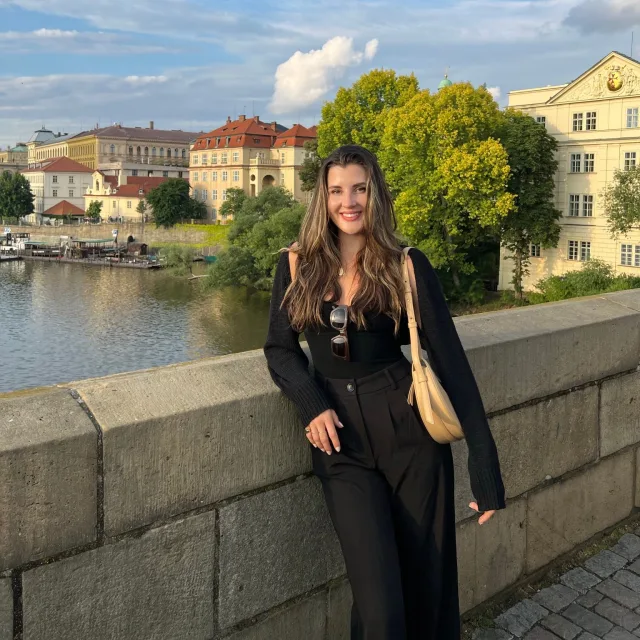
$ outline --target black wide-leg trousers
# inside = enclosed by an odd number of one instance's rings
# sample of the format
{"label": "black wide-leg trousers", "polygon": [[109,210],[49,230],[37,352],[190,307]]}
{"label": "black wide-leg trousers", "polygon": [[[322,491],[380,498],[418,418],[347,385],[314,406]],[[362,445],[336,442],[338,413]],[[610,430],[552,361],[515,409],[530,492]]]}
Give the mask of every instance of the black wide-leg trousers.
{"label": "black wide-leg trousers", "polygon": [[329,511],[341,545],[354,599],[351,622],[351,640],[460,640],[460,626],[457,577],[452,455],[450,446],[437,444],[429,435],[416,412],[407,402],[411,378],[410,364],[404,359],[380,372],[360,379],[329,379],[318,376],[345,427],[338,430],[342,452],[329,455],[313,448],[313,470],[321,481]]}

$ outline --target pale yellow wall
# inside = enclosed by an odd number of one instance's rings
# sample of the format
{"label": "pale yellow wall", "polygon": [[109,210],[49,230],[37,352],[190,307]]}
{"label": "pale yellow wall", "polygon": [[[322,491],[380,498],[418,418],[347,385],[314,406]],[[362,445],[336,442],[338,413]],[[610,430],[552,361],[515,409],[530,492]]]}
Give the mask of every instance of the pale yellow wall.
{"label": "pale yellow wall", "polygon": [[[557,249],[542,249],[540,258],[531,258],[530,274],[525,281],[525,288],[533,288],[541,278],[581,268],[583,262],[568,260],[568,241],[573,240],[591,242],[591,258],[606,260],[620,273],[640,273],[640,268],[620,265],[620,247],[622,243],[640,245],[640,230],[632,232],[625,238],[611,238],[602,204],[604,190],[614,177],[614,171],[624,167],[625,152],[636,152],[637,166],[640,166],[640,128],[627,128],[627,108],[640,108],[640,65],[612,54],[590,73],[571,84],[556,88],[549,98],[549,89],[513,92],[509,94],[509,106],[514,106],[534,117],[545,117],[547,131],[557,139],[559,146],[557,154],[559,165],[556,178],[555,195],[555,206],[563,212],[561,237]],[[570,168],[571,154],[582,154],[582,162],[584,170],[584,154],[594,154],[594,172],[571,173]],[[622,88],[613,94],[606,87],[606,78],[612,66],[620,69],[625,81]],[[510,288],[509,282],[512,277],[512,261],[501,260],[500,288]],[[580,217],[569,217],[569,199],[572,194],[580,196]],[[582,214],[584,194],[593,196],[593,216],[585,218]],[[585,130],[587,112],[596,112],[596,130]],[[583,113],[583,131],[573,131],[573,117],[575,113]]]}

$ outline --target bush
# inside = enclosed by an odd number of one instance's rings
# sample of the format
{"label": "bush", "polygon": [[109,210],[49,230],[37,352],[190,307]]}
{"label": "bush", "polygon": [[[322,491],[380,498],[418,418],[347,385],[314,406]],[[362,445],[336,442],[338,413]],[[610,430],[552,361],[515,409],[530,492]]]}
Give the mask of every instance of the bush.
{"label": "bush", "polygon": [[162,261],[170,271],[174,275],[184,276],[191,272],[193,261],[196,253],[194,248],[190,246],[172,244],[165,247],[161,248],[159,254]]}

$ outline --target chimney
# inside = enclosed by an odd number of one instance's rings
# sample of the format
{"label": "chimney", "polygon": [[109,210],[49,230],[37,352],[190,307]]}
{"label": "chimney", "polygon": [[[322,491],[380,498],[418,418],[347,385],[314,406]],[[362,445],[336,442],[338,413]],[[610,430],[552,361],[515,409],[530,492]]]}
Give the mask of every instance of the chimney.
{"label": "chimney", "polygon": [[226,123],[228,124],[232,122],[230,121],[232,121],[230,116],[228,116],[227,119]]}
{"label": "chimney", "polygon": [[149,129],[153,130],[154,128],[154,121],[150,121],[149,125]]}
{"label": "chimney", "polygon": [[240,122],[244,122],[246,119],[246,115],[242,114],[243,115],[239,115],[239,120]]}
{"label": "chimney", "polygon": [[259,116],[254,116],[253,118],[254,122],[257,122],[255,123],[259,122]]}
{"label": "chimney", "polygon": [[271,122],[270,126],[272,130],[277,131],[277,122],[273,121],[275,122]]}

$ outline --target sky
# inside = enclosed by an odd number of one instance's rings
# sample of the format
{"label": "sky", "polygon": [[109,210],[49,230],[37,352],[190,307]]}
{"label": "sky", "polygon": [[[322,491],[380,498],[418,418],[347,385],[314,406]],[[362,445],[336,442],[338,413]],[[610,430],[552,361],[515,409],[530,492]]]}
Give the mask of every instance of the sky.
{"label": "sky", "polygon": [[319,120],[322,103],[333,98],[338,87],[351,85],[360,75],[374,68],[394,69],[399,73],[415,73],[422,88],[436,89],[447,68],[452,81],[468,81],[476,85],[486,83],[502,106],[511,90],[570,82],[614,49],[629,55],[635,28],[635,57],[640,59],[640,0],[313,0],[90,0],[0,0],[0,147],[27,140],[42,124],[53,130],[70,133],[119,122],[126,126],[146,126],[153,119],[156,128],[208,131],[239,114],[257,115],[267,122],[314,124]]}

